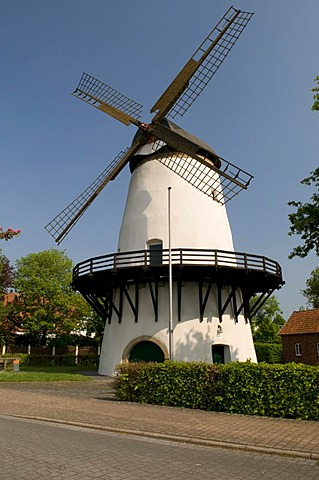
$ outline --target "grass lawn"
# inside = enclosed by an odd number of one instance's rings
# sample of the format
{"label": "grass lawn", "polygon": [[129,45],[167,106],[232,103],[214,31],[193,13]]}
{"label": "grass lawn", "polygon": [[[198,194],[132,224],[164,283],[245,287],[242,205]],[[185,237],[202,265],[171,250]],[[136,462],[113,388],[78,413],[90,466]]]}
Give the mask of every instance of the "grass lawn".
{"label": "grass lawn", "polygon": [[40,366],[36,367],[32,366],[21,366],[19,372],[13,372],[11,367],[6,370],[8,371],[0,371],[0,382],[50,382],[73,381],[90,381],[91,378],[80,373],[86,369],[82,367],[60,367]]}

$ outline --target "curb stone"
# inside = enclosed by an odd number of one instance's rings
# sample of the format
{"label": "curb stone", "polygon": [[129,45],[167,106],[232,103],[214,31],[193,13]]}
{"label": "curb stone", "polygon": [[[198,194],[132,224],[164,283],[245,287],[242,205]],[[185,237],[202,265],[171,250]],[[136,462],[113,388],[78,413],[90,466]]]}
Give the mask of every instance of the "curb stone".
{"label": "curb stone", "polygon": [[209,447],[214,448],[221,448],[245,451],[258,453],[275,455],[314,460],[318,461],[319,466],[319,454],[267,447],[247,445],[243,444],[210,440],[189,437],[178,435],[172,435],[128,429],[117,428],[79,422],[69,421],[51,418],[15,414],[5,415],[7,416],[15,418],[25,419],[54,424],[72,426],[80,428],[103,431],[125,435],[142,437],[168,441],[179,443],[184,443]]}

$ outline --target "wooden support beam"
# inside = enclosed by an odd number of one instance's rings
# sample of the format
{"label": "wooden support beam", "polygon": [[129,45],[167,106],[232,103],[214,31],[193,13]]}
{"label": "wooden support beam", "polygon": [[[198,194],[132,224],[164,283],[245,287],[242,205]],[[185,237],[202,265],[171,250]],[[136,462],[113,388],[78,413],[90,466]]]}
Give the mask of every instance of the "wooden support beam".
{"label": "wooden support beam", "polygon": [[205,309],[207,305],[208,300],[211,290],[212,285],[212,281],[208,282],[208,285],[203,299],[203,286],[204,282],[200,281],[199,284],[199,302],[200,318],[200,322],[202,322],[204,317]]}
{"label": "wooden support beam", "polygon": [[232,286],[231,288],[233,304],[233,308],[235,320],[235,323],[238,323],[238,316],[237,303],[236,292],[237,288],[236,286]]}
{"label": "wooden support beam", "polygon": [[[154,311],[155,321],[156,322],[158,322],[158,281],[159,280],[155,279],[153,283],[150,280],[148,282],[149,290],[151,298]],[[154,287],[153,289],[153,284],[154,282]]]}
{"label": "wooden support beam", "polygon": [[222,323],[222,284],[220,283],[217,284],[218,290],[218,306],[219,322]]}
{"label": "wooden support beam", "polygon": [[181,320],[181,312],[182,294],[182,282],[181,277],[182,276],[178,275],[177,280],[177,292],[178,310],[178,322],[182,321]]}
{"label": "wooden support beam", "polygon": [[139,322],[138,321],[139,305],[139,284],[135,284],[135,323]]}
{"label": "wooden support beam", "polygon": [[123,286],[123,291],[128,302],[134,315],[135,319],[135,323],[137,323],[138,319],[138,293],[139,285],[137,284],[135,284],[135,302],[133,302],[127,289],[126,286]]}
{"label": "wooden support beam", "polygon": [[231,291],[226,300],[224,304],[221,308],[220,314],[223,315],[225,313],[226,309],[227,308],[229,304],[232,299],[233,295],[233,286],[231,290]]}

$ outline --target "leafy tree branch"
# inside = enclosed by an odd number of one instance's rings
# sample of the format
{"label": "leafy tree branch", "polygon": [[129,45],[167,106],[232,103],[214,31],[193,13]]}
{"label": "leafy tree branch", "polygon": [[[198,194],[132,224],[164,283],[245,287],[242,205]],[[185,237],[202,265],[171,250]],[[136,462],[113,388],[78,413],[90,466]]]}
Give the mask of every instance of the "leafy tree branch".
{"label": "leafy tree branch", "polygon": [[313,93],[314,91],[313,100],[314,98],[314,102],[312,106],[312,110],[317,111],[319,110],[319,76],[318,76],[313,80],[315,81],[317,85],[312,90]]}
{"label": "leafy tree branch", "polygon": [[296,212],[289,214],[288,217],[291,224],[290,227],[289,235],[299,235],[304,243],[293,249],[288,258],[292,258],[296,256],[302,257],[306,257],[310,251],[314,250],[317,256],[319,253],[319,176],[319,167],[312,172],[311,172],[310,176],[302,180],[301,184],[316,187],[316,190],[310,198],[310,202],[303,203],[299,201],[292,201],[288,203],[288,205],[296,208]]}

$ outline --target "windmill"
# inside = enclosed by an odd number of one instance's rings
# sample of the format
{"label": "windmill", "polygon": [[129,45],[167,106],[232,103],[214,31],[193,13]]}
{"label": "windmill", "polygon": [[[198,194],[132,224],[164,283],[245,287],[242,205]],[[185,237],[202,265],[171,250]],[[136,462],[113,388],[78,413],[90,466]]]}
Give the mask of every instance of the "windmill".
{"label": "windmill", "polygon": [[[210,360],[207,348],[212,349],[212,359],[224,361],[255,357],[248,320],[251,313],[249,298],[258,292],[262,294],[252,309],[257,309],[274,290],[282,285],[281,269],[277,263],[264,257],[250,256],[234,252],[225,206],[230,199],[249,186],[252,175],[219,156],[210,146],[173,123],[172,119],[185,113],[201,93],[219,68],[254,14],[235,9],[232,5],[227,11],[151,109],[154,116],[150,123],[140,121],[142,106],[90,75],[84,73],[73,95],[128,126],[135,125],[138,129],[130,146],[120,153],[89,187],[45,227],[59,245],[108,183],[116,178],[129,162],[132,176],[120,234],[118,253],[83,261],[74,268],[73,287],[79,291],[107,323],[102,350],[100,372],[108,374],[121,359],[147,357],[146,351],[151,351],[149,358],[173,358],[167,347],[167,333],[172,335],[172,328],[167,329],[165,307],[168,301],[169,265],[172,269],[176,303],[175,307],[177,322],[169,350],[175,349],[175,359]],[[173,248],[167,249],[168,235],[162,208],[165,186],[171,188],[180,206],[175,212],[176,233]],[[196,335],[208,338],[208,344],[195,349],[194,342]],[[220,326],[226,316],[230,318],[232,325],[244,324],[236,329]],[[185,211],[185,199],[197,207],[197,212]],[[198,314],[195,314],[190,299],[197,294]],[[183,348],[190,329],[194,331],[194,338]],[[133,325],[123,335],[122,320]],[[205,237],[203,241],[194,235],[195,230]],[[154,316],[154,324],[150,327],[149,317]],[[212,219],[213,227],[205,226]],[[239,329],[242,340],[237,341]],[[228,338],[221,343],[222,335]]]}

